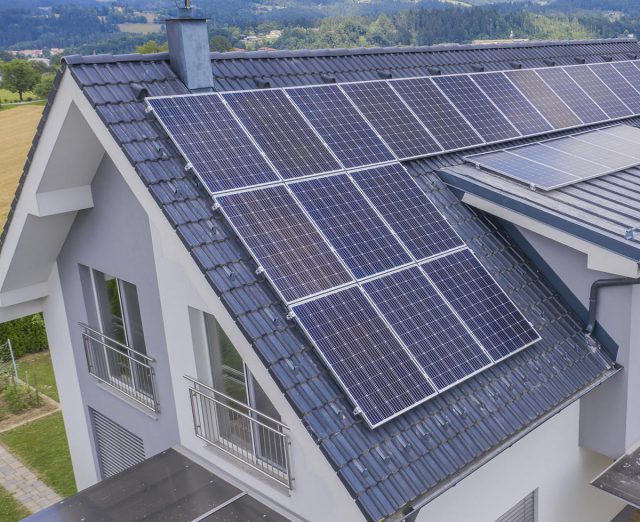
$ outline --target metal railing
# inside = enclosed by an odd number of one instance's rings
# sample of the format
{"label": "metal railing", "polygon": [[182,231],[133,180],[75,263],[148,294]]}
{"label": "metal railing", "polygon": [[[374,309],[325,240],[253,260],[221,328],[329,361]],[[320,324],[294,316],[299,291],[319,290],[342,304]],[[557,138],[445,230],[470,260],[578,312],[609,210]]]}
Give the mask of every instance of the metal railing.
{"label": "metal railing", "polygon": [[153,366],[154,359],[123,344],[80,322],[83,342],[89,373],[105,384],[110,386],[142,405],[155,412],[159,411],[156,391],[155,374]]}
{"label": "metal railing", "polygon": [[190,377],[184,377],[190,382],[189,393],[193,416],[194,427],[196,436],[271,478],[290,489],[292,485],[292,479],[290,461],[290,439],[288,435],[289,428],[280,422],[231,397],[220,392]]}

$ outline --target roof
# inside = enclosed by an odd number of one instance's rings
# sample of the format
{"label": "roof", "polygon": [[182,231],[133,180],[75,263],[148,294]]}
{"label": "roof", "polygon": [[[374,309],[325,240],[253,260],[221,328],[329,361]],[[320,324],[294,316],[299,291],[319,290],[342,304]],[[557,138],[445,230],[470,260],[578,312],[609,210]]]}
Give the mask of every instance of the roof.
{"label": "roof", "polygon": [[120,520],[132,520],[184,522],[199,520],[206,522],[227,522],[231,520],[263,520],[271,522],[287,522],[288,520],[239,489],[175,450],[169,449],[152,457],[24,519],[28,522],[45,522],[53,520],[60,522],[74,522],[85,520],[96,522],[106,522]]}
{"label": "roof", "polygon": [[[137,56],[68,58],[67,67],[142,179],[189,252],[259,355],[273,378],[368,520],[378,520],[406,510],[419,499],[428,499],[448,487],[616,371],[606,353],[585,336],[579,318],[500,226],[461,203],[437,176],[436,170],[460,161],[455,154],[405,164],[441,210],[542,336],[542,341],[372,431],[361,418],[354,416],[349,402],[298,327],[286,318],[287,311],[265,279],[255,273],[256,264],[219,212],[212,210],[211,198],[191,171],[185,171],[183,159],[138,97],[142,85],[151,96],[187,93],[169,66],[165,55]],[[211,55],[218,88],[237,89],[256,86],[251,80],[257,71],[273,85],[315,83],[323,73],[346,79],[376,79],[380,70],[390,68],[408,75],[423,74],[426,62],[443,70],[469,70],[480,60],[494,68],[507,67],[507,61],[524,61],[530,67],[547,57],[565,61],[587,56],[592,61],[613,57],[623,59],[638,51],[638,44],[632,40],[562,44],[554,42],[496,46],[337,51]]]}
{"label": "roof", "polygon": [[[485,199],[491,200],[527,216],[541,221],[636,261],[640,261],[640,168],[636,166],[625,170],[584,181],[550,191],[531,190],[528,185],[484,169],[478,169],[464,162],[465,153],[456,154],[449,163],[450,167],[442,170],[440,175],[452,186]],[[625,124],[640,127],[640,117],[624,120]],[[478,151],[500,150],[506,146],[487,146]],[[512,145],[537,141],[537,139],[515,141]],[[590,128],[605,127],[607,123]],[[568,131],[557,135],[572,133]]]}

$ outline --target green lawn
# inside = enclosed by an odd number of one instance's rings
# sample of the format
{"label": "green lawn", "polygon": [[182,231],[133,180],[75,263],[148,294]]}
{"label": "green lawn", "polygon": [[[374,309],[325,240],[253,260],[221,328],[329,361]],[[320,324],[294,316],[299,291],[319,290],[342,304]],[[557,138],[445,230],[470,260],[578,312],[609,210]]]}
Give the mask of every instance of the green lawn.
{"label": "green lawn", "polygon": [[[18,94],[5,89],[0,88],[0,103],[14,102],[18,102],[19,98]],[[34,93],[30,92],[25,92],[23,95],[24,102],[28,100],[28,98],[36,99],[38,97]]]}
{"label": "green lawn", "polygon": [[18,457],[29,467],[47,484],[61,496],[66,497],[77,492],[69,452],[67,440],[61,413],[57,412],[4,433],[0,434],[0,442],[8,448],[14,455]]}
{"label": "green lawn", "polygon": [[24,381],[35,387],[42,393],[59,402],[59,399],[49,351],[24,356],[16,361],[19,378]]}
{"label": "green lawn", "polygon": [[29,102],[22,104],[9,104],[3,103],[0,107],[0,111],[4,111],[17,108],[26,105],[42,106],[46,105],[46,100],[39,100],[37,101]]}
{"label": "green lawn", "polygon": [[29,515],[29,511],[23,506],[8,492],[4,488],[0,487],[0,520],[3,522],[17,522]]}

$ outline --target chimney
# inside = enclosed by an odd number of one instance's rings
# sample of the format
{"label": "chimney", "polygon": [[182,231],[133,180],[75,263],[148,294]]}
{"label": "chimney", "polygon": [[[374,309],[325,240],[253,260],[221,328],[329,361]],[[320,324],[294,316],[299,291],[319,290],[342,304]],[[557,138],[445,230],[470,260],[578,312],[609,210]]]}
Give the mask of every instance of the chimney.
{"label": "chimney", "polygon": [[178,17],[166,20],[166,25],[170,62],[171,67],[190,91],[205,92],[213,90],[213,79],[206,19],[192,17],[192,10],[189,0],[186,0],[185,7],[179,8]]}

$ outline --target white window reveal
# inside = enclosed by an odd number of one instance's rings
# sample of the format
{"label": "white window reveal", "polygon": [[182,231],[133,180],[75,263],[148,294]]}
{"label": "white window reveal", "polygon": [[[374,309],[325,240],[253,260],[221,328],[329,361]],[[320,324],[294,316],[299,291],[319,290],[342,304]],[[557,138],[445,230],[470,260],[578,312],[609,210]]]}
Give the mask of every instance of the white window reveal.
{"label": "white window reveal", "polygon": [[89,372],[104,383],[114,388],[152,410],[158,411],[158,403],[156,393],[153,360],[147,353],[136,286],[128,282],[97,270],[81,267],[81,275],[85,297],[88,324],[81,324],[83,339]]}
{"label": "white window reveal", "polygon": [[496,520],[496,522],[536,522],[536,510],[537,490],[528,495],[514,506],[508,511]]}

